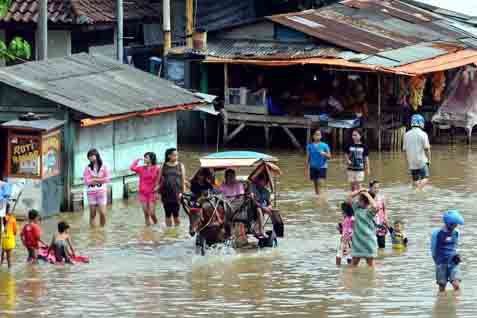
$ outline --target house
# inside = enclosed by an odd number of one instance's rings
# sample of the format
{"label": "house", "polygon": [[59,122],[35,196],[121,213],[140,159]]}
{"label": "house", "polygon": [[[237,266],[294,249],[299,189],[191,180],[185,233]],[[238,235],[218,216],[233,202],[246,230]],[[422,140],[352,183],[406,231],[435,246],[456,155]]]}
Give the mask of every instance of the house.
{"label": "house", "polygon": [[[199,71],[189,76],[192,86],[198,86],[203,90],[223,97],[225,102],[224,131],[224,143],[234,138],[247,126],[264,127],[264,140],[267,145],[270,141],[271,130],[281,126],[296,148],[303,148],[293,130],[305,129],[307,140],[310,136],[310,129],[316,126],[333,128],[336,139],[343,140],[341,128],[359,125],[369,130],[378,148],[387,140],[394,145],[399,138],[387,131],[393,128],[400,129],[405,120],[404,110],[433,113],[440,102],[434,100],[431,93],[434,74],[444,72],[445,79],[450,79],[453,74],[447,71],[475,63],[477,56],[476,28],[467,25],[463,26],[441,15],[398,0],[385,1],[373,0],[346,0],[320,9],[276,15],[209,33],[206,48],[176,48],[171,51],[170,59],[182,60],[190,64],[189,69]],[[320,117],[334,91],[348,99],[340,101],[341,107],[351,111],[357,104],[366,105],[370,113],[363,117],[362,111],[356,113],[361,120],[357,122],[342,122],[346,118]],[[410,100],[409,94],[403,97],[400,92],[407,92],[414,81],[410,78],[419,78],[425,84],[418,87],[425,96],[419,100]],[[277,113],[276,107],[286,109]],[[232,131],[229,126],[236,126]]]}
{"label": "house", "polygon": [[[13,182],[26,184],[30,191],[25,191],[18,209],[24,212],[27,208],[36,207],[44,210],[35,198],[41,196],[41,190],[47,179],[49,190],[42,193],[57,193],[57,202],[62,202],[65,210],[71,209],[74,188],[83,189],[82,175],[87,162],[86,154],[90,148],[97,148],[112,172],[112,199],[122,198],[124,194],[125,180],[130,174],[129,167],[131,161],[149,151],[157,152],[160,162],[166,149],[177,145],[177,125],[176,114],[178,110],[187,110],[204,104],[203,100],[165,80],[100,55],[90,55],[82,53],[64,57],[0,68],[0,123],[5,123],[0,134],[0,154],[9,154],[9,157],[0,156],[0,166],[4,176]],[[61,143],[51,151],[62,161],[58,173],[51,179],[44,166],[49,161],[45,159],[49,154],[44,144],[54,144],[47,139],[59,129]],[[33,121],[21,124],[17,119],[23,114],[33,112],[42,118],[39,122]],[[54,209],[43,212],[50,215],[59,211]]]}
{"label": "house", "polygon": [[[91,53],[101,53],[108,56],[114,56],[115,8],[115,1],[102,1],[86,0],[82,1],[64,0],[49,0],[48,5],[48,54],[50,58],[67,56],[73,54],[82,52]],[[37,40],[38,34],[37,30],[38,10],[39,5],[38,0],[13,0],[7,14],[0,18],[0,39],[9,41],[16,36],[21,36],[32,45],[33,52],[37,53]],[[159,13],[148,0],[132,0],[124,2],[125,32],[125,46],[135,44],[144,45],[143,30],[147,25],[157,23],[160,19]]]}

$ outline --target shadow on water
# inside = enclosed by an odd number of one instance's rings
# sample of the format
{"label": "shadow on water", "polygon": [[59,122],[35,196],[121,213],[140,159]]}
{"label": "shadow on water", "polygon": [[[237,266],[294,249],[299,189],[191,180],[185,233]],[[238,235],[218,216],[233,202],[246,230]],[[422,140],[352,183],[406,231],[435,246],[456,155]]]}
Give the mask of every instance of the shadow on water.
{"label": "shadow on water", "polygon": [[[304,177],[304,159],[302,154],[279,151],[272,153],[280,158],[283,175],[280,181],[280,206],[286,226],[286,238],[273,250],[234,250],[223,248],[212,250],[204,257],[195,254],[195,240],[188,235],[188,224],[184,217],[179,228],[167,229],[162,224],[145,228],[140,208],[134,199],[116,204],[110,212],[107,228],[89,227],[87,213],[69,214],[46,220],[42,225],[45,233],[44,239],[49,241],[59,219],[66,219],[72,226],[71,232],[77,251],[91,257],[91,264],[68,266],[54,266],[49,264],[25,265],[26,255],[19,241],[15,256],[15,267],[9,272],[4,268],[0,269],[0,317],[211,317],[386,317],[473,318],[477,309],[474,302],[477,283],[477,257],[473,251],[475,245],[472,238],[477,234],[474,193],[477,188],[477,153],[465,147],[440,147],[433,148],[432,186],[419,194],[410,187],[404,158],[401,153],[371,154],[372,179],[380,179],[387,199],[390,220],[403,219],[410,243],[406,250],[394,251],[390,248],[380,251],[375,270],[370,270],[364,265],[356,269],[335,266],[337,232],[336,225],[341,217],[339,206],[345,197],[348,186],[345,180],[344,165],[341,154],[335,154],[330,164],[326,200],[316,198],[309,182]],[[460,208],[467,224],[461,229],[462,236],[461,253],[464,259],[462,266],[463,282],[460,295],[450,291],[439,296],[434,280],[434,269],[429,249],[430,232],[441,225],[441,212],[449,208]],[[198,164],[199,152],[192,150],[182,153],[190,175]],[[162,208],[158,207],[159,222],[164,223]]]}

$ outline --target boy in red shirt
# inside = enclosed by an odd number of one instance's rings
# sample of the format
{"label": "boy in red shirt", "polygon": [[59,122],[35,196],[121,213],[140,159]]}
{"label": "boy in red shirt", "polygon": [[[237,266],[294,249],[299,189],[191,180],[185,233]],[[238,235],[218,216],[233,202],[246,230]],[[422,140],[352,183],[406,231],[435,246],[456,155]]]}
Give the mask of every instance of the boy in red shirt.
{"label": "boy in red shirt", "polygon": [[38,251],[40,246],[39,243],[41,243],[46,246],[46,244],[41,240],[41,236],[42,232],[40,226],[39,227],[40,217],[39,212],[34,209],[30,210],[28,215],[29,221],[23,228],[21,234],[21,238],[23,245],[27,248],[28,252],[28,262],[37,262]]}

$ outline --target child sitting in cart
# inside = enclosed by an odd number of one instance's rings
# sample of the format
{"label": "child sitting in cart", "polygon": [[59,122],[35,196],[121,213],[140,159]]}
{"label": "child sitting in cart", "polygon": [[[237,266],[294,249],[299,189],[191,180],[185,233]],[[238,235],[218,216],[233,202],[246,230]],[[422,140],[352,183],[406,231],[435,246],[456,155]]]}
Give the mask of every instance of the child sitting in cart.
{"label": "child sitting in cart", "polygon": [[252,198],[255,202],[256,208],[256,235],[258,239],[265,238],[264,231],[263,233],[264,225],[264,214],[272,215],[271,193],[266,187],[269,182],[269,179],[263,172],[256,177],[251,186],[251,194]]}

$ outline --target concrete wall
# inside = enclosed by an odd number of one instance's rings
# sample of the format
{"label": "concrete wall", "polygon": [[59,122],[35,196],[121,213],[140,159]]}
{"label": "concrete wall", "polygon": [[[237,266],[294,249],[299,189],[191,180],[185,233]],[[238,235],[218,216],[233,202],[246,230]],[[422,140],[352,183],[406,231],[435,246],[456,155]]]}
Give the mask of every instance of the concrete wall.
{"label": "concrete wall", "polygon": [[137,158],[142,158],[145,152],[151,151],[156,153],[159,161],[163,162],[163,156],[166,149],[177,146],[177,124],[176,113],[167,113],[158,116],[143,118],[139,117],[104,125],[86,128],[78,128],[74,150],[74,172],[75,186],[81,186],[83,173],[84,169],[88,163],[86,156],[87,152],[92,148],[96,148],[100,153],[104,163],[108,166],[112,173],[113,177],[112,187],[113,193],[113,199],[119,199],[123,197],[123,176],[130,175],[129,167],[133,160]]}
{"label": "concrete wall", "polygon": [[[48,30],[48,58],[62,57],[71,55],[71,48],[72,44],[71,37],[71,32],[64,30]],[[36,43],[38,43],[38,32],[36,32]],[[36,56],[38,59],[38,51],[36,51]],[[36,45],[36,49],[38,50],[39,45]]]}

